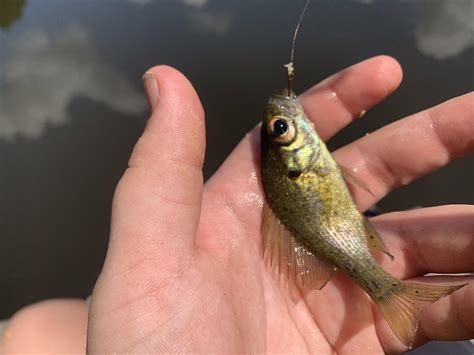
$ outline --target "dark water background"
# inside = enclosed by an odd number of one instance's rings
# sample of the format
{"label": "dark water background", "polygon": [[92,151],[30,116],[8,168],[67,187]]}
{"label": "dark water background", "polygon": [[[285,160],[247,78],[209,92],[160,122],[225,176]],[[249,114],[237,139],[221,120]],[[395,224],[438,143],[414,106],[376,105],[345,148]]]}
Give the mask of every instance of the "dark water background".
{"label": "dark water background", "polygon": [[[169,64],[184,72],[196,87],[206,111],[208,139],[205,176],[210,176],[245,133],[257,123],[269,94],[280,90],[284,84],[282,64],[287,62],[290,38],[304,1],[288,0],[101,0],[0,0],[0,319],[8,317],[17,309],[34,301],[52,297],[87,296],[91,291],[104,259],[108,236],[110,207],[114,188],[126,166],[128,157],[147,120],[147,110],[141,84],[141,75],[153,64]],[[297,78],[296,89],[299,93],[336,71],[373,55],[388,54],[398,59],[404,68],[404,81],[397,92],[333,139],[329,146],[335,148],[395,120],[472,90],[474,85],[473,0],[383,0],[314,0],[303,23],[296,51]],[[474,157],[470,156],[391,194],[379,204],[384,211],[452,203],[474,203]]]}

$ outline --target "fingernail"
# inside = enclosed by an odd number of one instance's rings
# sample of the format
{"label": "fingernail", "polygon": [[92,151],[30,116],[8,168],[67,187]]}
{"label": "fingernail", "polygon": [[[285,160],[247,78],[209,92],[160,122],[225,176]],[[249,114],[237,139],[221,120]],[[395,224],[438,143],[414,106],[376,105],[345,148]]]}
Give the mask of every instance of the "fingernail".
{"label": "fingernail", "polygon": [[149,105],[151,111],[153,112],[159,101],[159,92],[158,83],[155,76],[152,71],[147,71],[142,77],[144,84],[145,91]]}

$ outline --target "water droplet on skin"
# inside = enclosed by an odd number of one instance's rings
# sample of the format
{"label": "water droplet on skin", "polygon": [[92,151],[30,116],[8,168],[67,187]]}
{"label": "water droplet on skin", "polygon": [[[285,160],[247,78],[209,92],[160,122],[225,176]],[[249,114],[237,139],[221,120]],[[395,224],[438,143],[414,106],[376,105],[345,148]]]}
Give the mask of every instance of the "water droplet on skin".
{"label": "water droplet on skin", "polygon": [[261,195],[254,192],[247,192],[249,193],[245,193],[243,197],[244,200],[251,205],[257,206],[258,207],[262,207],[263,205],[263,198]]}
{"label": "water droplet on skin", "polygon": [[432,121],[433,120],[429,120],[428,122],[428,126],[432,129],[434,129],[434,125]]}
{"label": "water droplet on skin", "polygon": [[257,183],[258,181],[257,177],[257,173],[254,171],[252,172],[251,172],[249,181],[252,183]]}
{"label": "water droplet on skin", "polygon": [[424,125],[424,129],[420,132],[424,138],[430,137],[435,129],[435,125],[433,121],[429,119],[428,119],[426,124]]}
{"label": "water droplet on skin", "polygon": [[359,113],[358,118],[362,118],[366,113],[368,111],[365,110],[363,110]]}
{"label": "water droplet on skin", "polygon": [[403,186],[405,186],[409,184],[412,180],[410,177],[411,176],[405,175],[407,176],[402,176],[400,181]]}
{"label": "water droplet on skin", "polygon": [[331,91],[326,93],[326,98],[331,99],[333,99],[337,97],[337,93],[335,91]]}

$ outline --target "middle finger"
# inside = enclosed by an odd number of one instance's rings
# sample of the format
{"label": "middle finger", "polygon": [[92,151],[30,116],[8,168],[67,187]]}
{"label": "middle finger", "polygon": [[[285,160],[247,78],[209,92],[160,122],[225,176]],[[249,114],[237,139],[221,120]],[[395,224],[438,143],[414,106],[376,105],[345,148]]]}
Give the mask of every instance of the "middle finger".
{"label": "middle finger", "polygon": [[364,210],[372,205],[398,186],[405,185],[418,178],[446,165],[450,162],[474,151],[474,94],[470,93],[447,101],[439,105],[395,122],[349,144],[334,152],[335,159],[343,166],[353,171],[370,189],[372,194],[354,185],[352,190],[355,201],[360,209]]}

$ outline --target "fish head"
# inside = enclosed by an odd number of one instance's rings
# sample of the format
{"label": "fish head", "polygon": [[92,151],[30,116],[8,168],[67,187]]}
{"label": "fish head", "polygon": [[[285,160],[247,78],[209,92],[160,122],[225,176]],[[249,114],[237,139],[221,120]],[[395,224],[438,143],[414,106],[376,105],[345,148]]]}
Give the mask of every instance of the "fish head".
{"label": "fish head", "polygon": [[264,164],[270,161],[276,166],[285,174],[299,174],[307,169],[319,155],[320,146],[319,144],[320,140],[314,128],[313,124],[306,116],[299,100],[292,92],[288,96],[285,91],[283,95],[273,94],[270,98],[266,107],[262,123],[261,132],[261,140],[262,162]]}

